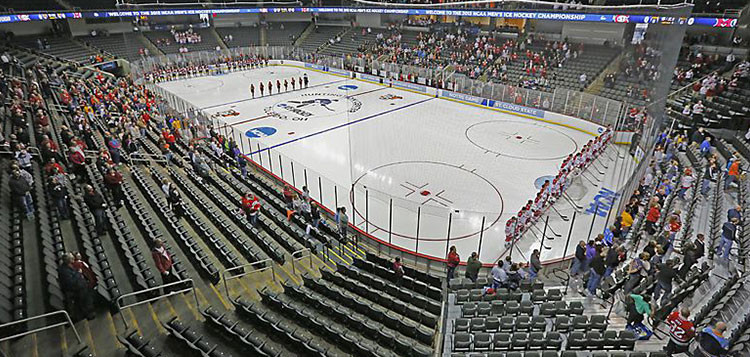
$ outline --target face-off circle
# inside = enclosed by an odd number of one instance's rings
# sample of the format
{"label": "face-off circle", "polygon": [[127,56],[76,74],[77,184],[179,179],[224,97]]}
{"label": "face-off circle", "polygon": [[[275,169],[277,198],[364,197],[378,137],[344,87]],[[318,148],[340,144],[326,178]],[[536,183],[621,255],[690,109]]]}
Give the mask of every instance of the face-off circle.
{"label": "face-off circle", "polygon": [[[452,212],[455,218],[463,214],[480,216],[485,215],[487,220],[485,231],[498,222],[503,213],[504,205],[502,196],[498,188],[488,180],[475,172],[464,167],[441,162],[429,161],[400,161],[379,166],[362,173],[352,185],[361,199],[367,190],[371,200],[378,198],[387,201],[384,197],[393,198],[393,205],[416,212],[418,206],[423,214],[446,215]],[[355,201],[355,211],[359,218],[365,220],[365,201]],[[470,232],[458,232],[451,240],[470,237],[479,233],[482,227],[476,227]],[[370,221],[371,226],[387,231],[388,222]],[[408,239],[416,238],[394,229],[393,235]],[[420,236],[420,239],[431,240],[442,240],[444,237],[438,239]]]}
{"label": "face-off circle", "polygon": [[537,123],[531,122],[500,120],[493,120],[473,124],[466,129],[465,136],[472,144],[484,150],[488,154],[526,160],[554,160],[561,159],[578,150],[578,145],[575,140],[568,135],[555,128]]}
{"label": "face-off circle", "polygon": [[266,108],[264,110],[266,114],[283,120],[300,121],[306,121],[315,118],[328,117],[340,114],[357,112],[361,109],[362,103],[358,99],[344,95],[329,93],[306,93],[297,98],[283,101]]}

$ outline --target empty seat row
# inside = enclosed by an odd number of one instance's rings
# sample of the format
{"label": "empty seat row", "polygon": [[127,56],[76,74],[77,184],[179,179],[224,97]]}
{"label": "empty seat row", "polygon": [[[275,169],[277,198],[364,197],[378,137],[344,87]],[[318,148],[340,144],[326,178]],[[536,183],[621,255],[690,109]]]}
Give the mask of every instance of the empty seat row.
{"label": "empty seat row", "polygon": [[277,295],[264,289],[261,293],[263,302],[283,312],[296,321],[298,321],[317,333],[351,351],[368,356],[382,355],[384,356],[395,355],[392,350],[399,355],[419,356],[424,357],[432,355],[432,350],[425,346],[401,335],[386,327],[381,323],[373,320],[359,313],[343,307],[327,299],[302,302],[286,297],[286,294]]}
{"label": "empty seat row", "polygon": [[433,314],[437,315],[441,314],[442,307],[440,302],[428,298],[411,290],[406,289],[387,281],[381,279],[381,278],[347,265],[341,264],[337,266],[337,274],[323,273],[325,278],[330,278],[335,282],[342,280],[355,280],[400,300],[408,303],[418,308],[427,310]]}
{"label": "empty seat row", "polygon": [[[452,351],[478,351],[533,350],[560,350],[563,342],[563,335],[557,331],[545,332],[516,332],[511,334],[503,332],[492,333],[482,332],[477,333],[457,332],[452,337]],[[628,330],[618,331],[609,330],[602,333],[598,331],[593,331],[586,333],[576,331],[569,334],[566,340],[566,348],[570,350],[634,350],[636,338],[634,333]]]}
{"label": "empty seat row", "polygon": [[[345,279],[341,275],[325,271],[322,277],[326,280],[315,281],[309,286],[315,290],[315,284],[324,284],[328,287],[338,290],[342,293],[352,293],[390,310],[398,313],[406,317],[431,329],[435,329],[438,323],[439,315],[434,314],[407,301],[401,300],[383,292],[355,281]],[[323,294],[337,294],[330,290],[322,290],[318,291]]]}
{"label": "empty seat row", "polygon": [[[254,326],[264,330],[274,337],[274,341],[267,339],[258,341],[258,337],[250,334],[245,337],[253,344],[264,343],[261,348],[266,353],[272,356],[279,356],[280,354],[275,342],[282,344],[286,347],[297,350],[306,355],[333,356],[336,350],[330,349],[327,344],[323,343],[320,338],[313,336],[312,332],[319,336],[325,336],[326,329],[315,329],[299,328],[286,322],[273,312],[264,307],[260,304],[253,303],[241,298],[233,302],[240,316],[245,319]],[[345,333],[339,338],[353,341],[357,341],[357,337],[350,331]],[[233,329],[235,334],[239,334],[236,327]],[[305,323],[303,319],[300,323]],[[313,320],[307,322],[313,322]]]}
{"label": "empty seat row", "polygon": [[125,347],[129,356],[140,357],[157,357],[162,356],[161,351],[150,343],[149,341],[139,334],[137,330],[133,330],[124,336],[117,335],[118,341]]}
{"label": "empty seat row", "polygon": [[175,317],[165,323],[161,322],[171,337],[175,338],[178,341],[188,350],[203,357],[231,357],[231,354],[226,353],[221,350],[218,345],[210,342],[203,336],[187,325],[183,323],[176,317]]}
{"label": "empty seat row", "polygon": [[[490,285],[489,278],[485,277],[478,277],[475,282],[470,279],[463,277],[454,278],[449,281],[449,289],[454,290],[462,290],[481,289],[486,286]],[[540,289],[544,289],[544,283],[540,281],[531,282],[529,281],[522,281],[519,285],[519,290],[522,292],[529,292]]]}
{"label": "empty seat row", "polygon": [[11,223],[7,225],[3,225],[0,230],[9,229],[0,236],[0,265],[1,272],[0,277],[0,294],[4,295],[0,305],[0,317],[5,321],[18,320],[26,317],[25,269],[24,260],[22,222],[23,218],[22,208],[16,206],[15,201],[11,201],[9,186],[6,181],[10,173],[4,172],[0,176],[6,178],[5,182],[0,182],[0,193],[4,207],[11,207],[11,209],[0,209],[0,222]]}
{"label": "empty seat row", "polygon": [[494,317],[457,318],[454,322],[453,327],[453,332],[511,332],[546,331],[548,324],[547,320],[543,317],[539,316],[532,317],[528,316],[519,316],[517,317],[505,316],[500,318]]}
{"label": "empty seat row", "polygon": [[[523,294],[523,290],[511,290],[504,288],[497,288],[494,294],[486,294],[484,289],[464,289],[456,290],[456,302],[459,304],[466,302],[491,301],[497,300],[506,301],[520,301]],[[531,301],[537,303],[545,302],[562,301],[562,292],[558,289],[550,289],[546,290],[542,289],[534,289],[530,291],[531,295]]]}
{"label": "empty seat row", "polygon": [[[226,313],[222,313],[211,306],[201,312],[205,319],[206,324],[219,334],[226,340],[232,341],[240,344],[237,348],[245,351],[252,350],[253,355],[276,357],[280,355],[284,352],[282,347],[276,342],[271,339],[243,326],[237,321],[229,317]],[[274,325],[273,329],[280,329]]]}
{"label": "empty seat row", "polygon": [[452,351],[498,351],[525,350],[534,349],[539,350],[544,349],[557,350],[561,349],[563,342],[563,335],[557,332],[534,332],[530,333],[522,332],[513,333],[513,334],[501,332],[492,334],[484,332],[474,333],[458,332],[452,336]]}
{"label": "empty seat row", "polygon": [[[428,345],[432,343],[435,332],[434,328],[428,328],[415,321],[408,316],[404,316],[403,311],[394,311],[372,303],[348,292],[305,277],[305,286],[291,286],[286,289],[286,295],[312,305],[318,305],[328,310],[329,315],[338,316],[344,318],[348,312],[357,312],[372,320],[382,323],[384,330],[388,330],[392,333],[409,337]],[[330,306],[320,303],[330,299]]]}
{"label": "empty seat row", "polygon": [[386,268],[369,261],[360,259],[354,259],[353,263],[358,268],[378,276],[392,283],[399,283],[399,285],[435,300],[441,301],[443,296],[442,292],[440,289],[419,280],[416,280],[408,276],[403,276],[399,279],[396,275],[390,268]]}
{"label": "empty seat row", "polygon": [[[424,282],[438,289],[442,289],[442,280],[441,278],[416,269],[408,266],[403,266],[405,276],[408,276],[416,280]],[[381,257],[373,253],[367,252],[366,255],[366,260],[370,261],[374,263],[383,267],[388,268],[392,266],[392,262],[387,258]]]}
{"label": "empty seat row", "polygon": [[[577,357],[578,355],[576,351],[528,351],[522,352],[514,351],[512,352],[455,352],[450,354],[450,357]],[[666,352],[652,352],[648,353],[644,352],[638,352],[612,351],[608,352],[604,351],[595,351],[591,353],[591,357],[667,357]]]}
{"label": "empty seat row", "polygon": [[[582,315],[584,311],[583,303],[576,301],[572,301],[568,303],[564,301],[548,302],[540,304],[534,304],[533,302],[525,300],[520,302],[513,301],[493,300],[495,301],[470,302],[464,303],[461,307],[463,317],[484,316],[523,315],[531,315],[536,314],[547,317],[562,316],[573,316]],[[538,313],[535,312],[538,307]]]}

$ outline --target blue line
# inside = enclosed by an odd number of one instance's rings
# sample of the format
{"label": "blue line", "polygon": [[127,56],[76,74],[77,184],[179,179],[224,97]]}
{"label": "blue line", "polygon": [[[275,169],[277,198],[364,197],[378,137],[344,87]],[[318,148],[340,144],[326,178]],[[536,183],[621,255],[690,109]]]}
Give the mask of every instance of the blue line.
{"label": "blue line", "polygon": [[[204,110],[218,107],[228,105],[239,103],[256,99],[266,98],[274,95],[269,95],[261,97],[253,98],[248,98],[230,102],[203,107],[198,109]],[[318,87],[337,83],[350,80],[351,79],[345,79],[341,80],[323,83],[313,86],[307,87],[309,88],[304,88],[304,90]],[[277,93],[277,95],[282,94],[289,93],[291,92],[286,92],[282,93]]]}
{"label": "blue line", "polygon": [[272,146],[251,152],[249,155],[251,155],[275,148],[295,142],[301,140],[337,129],[351,125],[387,114],[403,109],[423,103],[430,100],[435,99],[435,97],[430,97],[430,98],[409,104],[401,107],[395,108],[382,112],[375,114],[349,122],[345,123],[316,132],[285,142],[280,143]]}

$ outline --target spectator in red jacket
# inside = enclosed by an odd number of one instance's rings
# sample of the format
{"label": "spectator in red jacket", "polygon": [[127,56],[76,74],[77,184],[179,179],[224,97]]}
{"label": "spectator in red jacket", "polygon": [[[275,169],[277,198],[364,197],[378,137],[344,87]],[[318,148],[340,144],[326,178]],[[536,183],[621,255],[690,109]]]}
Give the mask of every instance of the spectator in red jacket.
{"label": "spectator in red jacket", "polygon": [[460,262],[460,258],[458,254],[455,246],[451,246],[447,258],[447,263],[448,271],[447,275],[448,279],[452,279],[454,276],[455,271]]}
{"label": "spectator in red jacket", "polygon": [[657,232],[655,227],[656,223],[659,219],[661,214],[660,211],[661,206],[657,203],[652,203],[649,210],[647,214],[645,227],[648,234],[653,235]]}
{"label": "spectator in red jacket", "polygon": [[669,328],[669,335],[670,339],[668,343],[665,347],[665,352],[669,355],[688,352],[689,345],[695,334],[694,324],[689,319],[690,315],[690,311],[687,307],[683,307],[679,311],[675,310],[667,317],[666,323]]}
{"label": "spectator in red jacket", "polygon": [[[167,284],[179,281],[180,280],[173,268],[173,261],[170,254],[164,245],[162,240],[157,238],[154,242],[154,247],[152,251],[152,257],[157,268],[161,274],[162,278],[163,284]],[[172,289],[165,289],[165,293]]]}
{"label": "spectator in red jacket", "polygon": [[123,179],[122,175],[118,171],[113,168],[109,168],[104,178],[104,182],[106,186],[110,192],[112,196],[114,201],[118,207],[122,206],[124,201],[124,195],[122,189],[122,183]]}

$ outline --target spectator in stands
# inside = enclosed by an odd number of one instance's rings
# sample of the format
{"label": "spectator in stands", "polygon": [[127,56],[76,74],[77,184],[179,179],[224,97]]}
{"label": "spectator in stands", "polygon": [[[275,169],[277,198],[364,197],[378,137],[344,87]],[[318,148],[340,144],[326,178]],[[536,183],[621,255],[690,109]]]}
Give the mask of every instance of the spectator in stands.
{"label": "spectator in stands", "polygon": [[677,274],[681,279],[685,280],[688,274],[697,261],[698,259],[697,257],[699,253],[695,244],[691,242],[685,242],[681,248],[681,252],[683,255],[683,263],[680,268]]}
{"label": "spectator in stands", "polygon": [[696,339],[698,343],[695,350],[693,352],[693,357],[706,357],[725,356],[728,354],[729,340],[723,335],[727,328],[726,324],[720,321],[715,324],[714,327],[706,327],[698,334]]}
{"label": "spectator in stands", "polygon": [[627,317],[627,327],[632,328],[637,328],[644,325],[643,324],[644,315],[652,315],[652,310],[650,304],[651,296],[644,296],[636,294],[627,294],[625,301]]}
{"label": "spectator in stands", "polygon": [[680,179],[680,189],[678,197],[684,201],[686,192],[692,187],[695,180],[695,178],[692,173],[691,167],[687,167]]}
{"label": "spectator in stands", "polygon": [[572,262],[570,271],[570,275],[573,279],[573,282],[575,283],[579,280],[579,275],[584,275],[584,267],[586,263],[586,241],[581,240],[576,247],[575,256]]}
{"label": "spectator in stands", "polygon": [[123,192],[122,187],[123,178],[120,172],[110,167],[104,177],[104,182],[105,186],[109,191],[117,207],[121,207],[124,203],[124,199],[125,197]]}
{"label": "spectator in stands", "polygon": [[627,235],[629,232],[631,227],[634,222],[633,216],[632,216],[630,207],[626,207],[621,216],[621,226],[620,231],[621,229],[621,235],[623,239],[627,239]]}
{"label": "spectator in stands", "polygon": [[721,255],[721,257],[728,260],[732,246],[734,242],[737,232],[737,225],[740,221],[736,218],[733,218],[724,223],[722,227],[721,240],[719,245],[716,249],[716,253]]}
{"label": "spectator in stands", "polygon": [[66,309],[73,315],[75,319],[86,317],[89,321],[95,319],[93,300],[93,290],[89,289],[89,284],[83,274],[74,267],[75,258],[72,253],[65,253],[62,258],[62,263],[58,269],[58,273],[61,289],[65,296]]}
{"label": "spectator in stands", "polygon": [[649,235],[654,235],[656,232],[656,228],[655,226],[661,215],[661,207],[658,203],[652,202],[646,217],[645,228]]}
{"label": "spectator in stands", "polygon": [[711,137],[707,136],[706,136],[704,140],[701,144],[699,148],[700,152],[703,156],[707,158],[711,153],[711,147],[712,149],[711,142]]}
{"label": "spectator in stands", "polygon": [[591,266],[589,279],[587,286],[588,293],[593,296],[595,296],[600,283],[602,278],[606,272],[605,258],[605,254],[601,250],[597,250],[595,255],[591,261],[590,266]]}
{"label": "spectator in stands", "polygon": [[624,292],[627,294],[635,288],[639,283],[643,277],[647,276],[650,269],[650,265],[649,260],[651,256],[648,252],[642,252],[638,258],[632,260],[629,267],[627,271],[628,279],[624,286]]}
{"label": "spectator in stands", "polygon": [[184,210],[181,195],[176,186],[171,186],[171,187],[167,195],[167,201],[169,205],[170,209],[174,214],[177,219],[181,218],[184,214]]}
{"label": "spectator in stands", "polygon": [[287,207],[287,208],[291,208],[293,203],[293,199],[295,194],[293,189],[292,189],[290,185],[286,184],[284,187],[283,191],[283,195],[284,201]]}
{"label": "spectator in stands", "polygon": [[401,262],[401,258],[399,257],[395,257],[393,262],[392,265],[392,269],[394,273],[395,277],[395,283],[400,286],[404,275],[404,270]]}
{"label": "spectator in stands", "polygon": [[533,283],[543,268],[542,264],[540,260],[540,253],[538,249],[534,249],[531,256],[529,263],[529,280]]}
{"label": "spectator in stands", "polygon": [[696,252],[695,256],[697,260],[701,258],[705,255],[705,238],[704,234],[701,233],[697,234],[696,239],[694,242]]}
{"label": "spectator in stands", "polygon": [[738,179],[741,172],[740,165],[741,160],[733,160],[728,169],[726,176],[725,184],[724,189],[728,191],[731,187],[731,184],[739,181]]}
{"label": "spectator in stands", "polygon": [[611,275],[620,263],[626,259],[625,249],[621,246],[615,245],[608,250],[605,259],[606,269],[604,274],[604,278],[611,276]]}
{"label": "spectator in stands", "polygon": [[715,162],[709,162],[706,168],[705,174],[702,182],[701,193],[703,196],[707,196],[709,192],[710,188],[710,182],[717,182],[718,168]]}
{"label": "spectator in stands", "polygon": [[520,283],[523,279],[519,271],[519,267],[517,263],[513,263],[507,273],[507,278],[506,287],[510,290],[514,291],[518,289],[520,285]]}
{"label": "spectator in stands", "polygon": [[447,277],[450,281],[450,279],[454,278],[455,274],[454,274],[456,269],[460,262],[460,258],[455,246],[451,246],[448,254],[446,264],[447,262]]}
{"label": "spectator in stands", "polygon": [[732,208],[730,208],[727,212],[727,220],[731,220],[732,218],[736,218],[739,220],[737,221],[742,221],[742,207],[741,205],[737,205]]}
{"label": "spectator in stands", "polygon": [[[152,257],[157,268],[161,275],[163,284],[167,284],[176,282],[180,280],[173,268],[174,268],[173,261],[171,255],[164,245],[164,243],[160,238],[154,239],[154,246],[152,250]],[[172,288],[166,288],[165,293],[171,290],[175,290],[173,286]]]}
{"label": "spectator in stands", "polygon": [[466,265],[465,277],[469,279],[474,282],[476,282],[480,270],[483,264],[479,261],[477,252],[472,252],[470,257],[468,259]]}
{"label": "spectator in stands", "polygon": [[15,157],[18,164],[21,168],[27,171],[31,171],[32,161],[32,156],[28,151],[25,146],[22,146],[20,150],[15,152]]}
{"label": "spectator in stands", "polygon": [[[676,265],[674,261],[670,259],[663,263],[657,263],[655,268],[657,272],[656,275],[656,283],[653,294],[653,301],[661,306],[665,306],[668,302],[672,291],[672,283],[673,279],[677,279],[679,283],[682,279],[674,268],[675,264]],[[660,296],[662,300],[659,300]]]}
{"label": "spectator in stands", "polygon": [[686,307],[682,307],[681,309],[673,311],[666,319],[666,323],[669,328],[669,341],[665,347],[664,350],[669,356],[680,353],[687,353],[689,345],[695,334],[695,329],[693,323],[689,320],[690,314],[690,310]]}
{"label": "spectator in stands", "polygon": [[346,208],[341,206],[340,211],[338,217],[338,229],[341,240],[345,243],[347,242],[347,235],[348,225],[349,219],[346,213]]}
{"label": "spectator in stands", "polygon": [[21,169],[18,168],[13,170],[8,182],[11,195],[18,209],[23,209],[27,219],[31,220],[34,216],[34,207],[32,197],[30,192],[31,188],[31,183],[21,175]]}
{"label": "spectator in stands", "polygon": [[321,218],[319,209],[317,204],[316,203],[311,201],[310,206],[311,206],[310,213],[312,225],[313,228],[317,229]]}
{"label": "spectator in stands", "polygon": [[103,235],[106,229],[105,212],[107,205],[102,195],[95,191],[91,185],[86,185],[85,190],[84,196],[84,200],[91,212],[94,217],[96,230],[99,235]]}
{"label": "spectator in stands", "polygon": [[48,187],[50,191],[50,195],[53,199],[60,219],[65,220],[69,219],[69,214],[67,198],[68,198],[67,191],[65,187],[62,183],[60,177],[56,176],[50,176]]}

